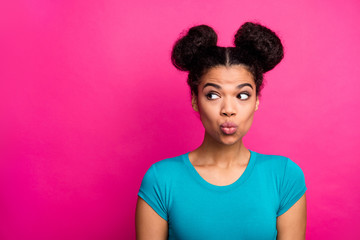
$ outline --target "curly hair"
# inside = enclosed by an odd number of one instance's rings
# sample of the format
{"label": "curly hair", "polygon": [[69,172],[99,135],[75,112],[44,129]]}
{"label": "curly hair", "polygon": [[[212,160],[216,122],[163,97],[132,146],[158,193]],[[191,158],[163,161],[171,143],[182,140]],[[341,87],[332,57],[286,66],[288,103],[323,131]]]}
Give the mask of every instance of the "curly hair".
{"label": "curly hair", "polygon": [[201,77],[211,68],[218,66],[222,66],[243,65],[253,76],[256,87],[256,94],[259,95],[263,86],[263,74],[272,69],[282,60],[284,55],[283,50],[283,46],[278,36],[271,30],[259,24],[250,22],[246,22],[237,31],[234,38],[234,43],[235,47],[217,47],[217,34],[212,28],[206,25],[200,25],[190,28],[185,35],[179,38],[175,43],[172,50],[171,59],[174,66],[179,70],[189,72],[187,82],[190,88],[192,94],[198,95],[197,89],[200,83]]}

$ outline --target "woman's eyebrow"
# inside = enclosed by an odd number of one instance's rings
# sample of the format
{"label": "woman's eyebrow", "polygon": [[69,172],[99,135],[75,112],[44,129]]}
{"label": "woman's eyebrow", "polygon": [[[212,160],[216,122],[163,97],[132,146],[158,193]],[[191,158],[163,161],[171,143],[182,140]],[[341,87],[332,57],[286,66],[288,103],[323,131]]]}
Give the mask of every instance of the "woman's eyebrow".
{"label": "woman's eyebrow", "polygon": [[[214,83],[206,83],[203,88],[203,89],[208,86],[212,86],[218,89],[221,89],[221,86]],[[236,88],[240,89],[241,88],[247,86],[248,86],[253,89],[252,85],[248,83],[242,83],[244,84],[239,84]]]}

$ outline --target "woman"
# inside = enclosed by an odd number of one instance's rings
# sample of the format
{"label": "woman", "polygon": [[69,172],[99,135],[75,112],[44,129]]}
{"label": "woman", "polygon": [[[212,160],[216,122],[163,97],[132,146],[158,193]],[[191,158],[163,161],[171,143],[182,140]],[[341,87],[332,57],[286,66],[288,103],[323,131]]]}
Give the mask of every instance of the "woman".
{"label": "woman", "polygon": [[254,114],[259,106],[259,98],[262,87],[264,73],[274,68],[283,59],[283,47],[280,40],[275,33],[263,26],[249,22],[242,25],[235,35],[235,47],[216,47],[217,36],[213,29],[205,25],[195,26],[175,43],[172,53],[172,61],[175,67],[183,71],[189,71],[188,82],[191,92],[193,109],[198,112],[205,129],[204,139],[201,145],[195,150],[179,156],[160,161],[152,165],[144,176],[139,192],[136,213],[136,227],[137,239],[183,239],[187,240],[198,239],[305,239],[306,207],[305,193],[306,189],[303,172],[294,162],[283,156],[261,154],[250,150],[245,147],[242,140],[252,124]]}

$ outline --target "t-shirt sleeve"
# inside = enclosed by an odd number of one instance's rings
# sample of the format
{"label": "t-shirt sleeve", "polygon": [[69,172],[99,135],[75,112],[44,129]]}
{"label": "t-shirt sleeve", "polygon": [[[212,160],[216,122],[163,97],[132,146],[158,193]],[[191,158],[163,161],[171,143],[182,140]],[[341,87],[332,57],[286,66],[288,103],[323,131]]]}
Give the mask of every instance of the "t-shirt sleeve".
{"label": "t-shirt sleeve", "polygon": [[163,184],[160,183],[159,178],[159,177],[156,170],[156,166],[153,164],[147,171],[144,176],[139,190],[138,195],[140,197],[161,217],[167,221],[168,220],[167,211],[164,198],[164,188]]}
{"label": "t-shirt sleeve", "polygon": [[281,183],[280,194],[280,203],[277,215],[278,217],[284,213],[298,201],[304,194],[307,189],[305,182],[305,178],[302,170],[296,163],[291,160],[287,158],[287,163],[286,163],[284,175]]}

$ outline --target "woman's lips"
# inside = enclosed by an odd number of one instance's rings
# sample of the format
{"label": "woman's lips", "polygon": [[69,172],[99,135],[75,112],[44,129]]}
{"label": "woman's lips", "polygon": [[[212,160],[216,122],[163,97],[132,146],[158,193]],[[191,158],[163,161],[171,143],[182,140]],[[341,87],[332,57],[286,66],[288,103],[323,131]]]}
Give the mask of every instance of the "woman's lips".
{"label": "woman's lips", "polygon": [[232,128],[227,128],[221,127],[221,129],[223,133],[228,135],[233,134],[236,132],[237,128],[231,127]]}
{"label": "woman's lips", "polygon": [[234,123],[230,122],[225,122],[227,123],[224,123],[220,125],[220,129],[221,129],[223,133],[228,135],[233,134],[236,132],[238,126]]}

